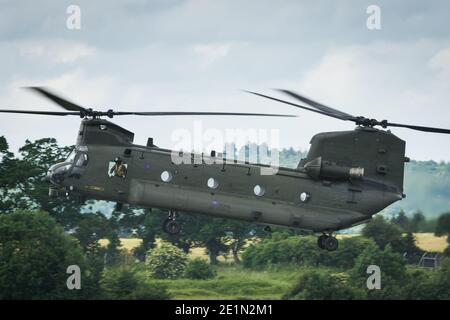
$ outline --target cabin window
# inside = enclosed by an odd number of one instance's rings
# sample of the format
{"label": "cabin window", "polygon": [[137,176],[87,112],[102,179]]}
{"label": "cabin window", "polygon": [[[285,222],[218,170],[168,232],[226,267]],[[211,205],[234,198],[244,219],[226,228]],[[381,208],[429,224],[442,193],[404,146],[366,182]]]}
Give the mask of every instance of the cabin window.
{"label": "cabin window", "polygon": [[300,195],[300,200],[303,202],[308,202],[311,197],[311,195],[310,194],[306,192],[302,192]]}
{"label": "cabin window", "polygon": [[263,196],[265,193],[265,188],[263,186],[257,185],[254,188],[254,194],[257,196]]}
{"label": "cabin window", "polygon": [[163,171],[161,174],[161,179],[162,181],[167,183],[171,181],[173,177],[172,173],[169,171]]}
{"label": "cabin window", "polygon": [[217,179],[210,177],[212,178],[209,178],[207,182],[207,186],[212,189],[217,189],[219,185],[219,183]]}
{"label": "cabin window", "polygon": [[108,167],[108,173],[109,177],[113,177],[124,178],[126,177],[128,165],[119,157],[115,157],[114,161],[110,161]]}

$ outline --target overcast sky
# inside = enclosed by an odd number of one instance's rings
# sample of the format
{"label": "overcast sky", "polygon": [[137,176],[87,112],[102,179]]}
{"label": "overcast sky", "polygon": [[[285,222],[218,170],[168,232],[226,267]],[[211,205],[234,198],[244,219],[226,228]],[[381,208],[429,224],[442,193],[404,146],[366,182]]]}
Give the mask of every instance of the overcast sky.
{"label": "overcast sky", "polygon": [[[83,106],[124,111],[213,111],[281,113],[296,114],[298,118],[190,117],[125,117],[113,119],[120,125],[136,133],[135,142],[143,144],[150,135],[158,146],[173,147],[172,135],[177,128],[193,131],[195,120],[202,120],[203,129],[217,129],[224,134],[227,128],[279,129],[280,146],[306,150],[311,137],[317,132],[354,129],[352,124],[314,114],[244,93],[242,89],[277,95],[271,88],[292,89],[349,113],[404,123],[450,128],[450,2],[446,1],[282,1],[182,0],[74,1],[0,1],[0,108],[59,110],[57,106],[19,87],[44,84]],[[56,137],[61,144],[74,144],[80,118],[9,115],[1,114],[0,130],[14,149],[22,145],[26,138]],[[407,156],[420,160],[450,160],[450,136],[394,128],[392,131],[407,142]],[[81,30],[71,30],[66,27],[67,6],[77,4],[81,10]],[[381,30],[369,30],[366,25],[367,7],[374,4],[381,8]]]}

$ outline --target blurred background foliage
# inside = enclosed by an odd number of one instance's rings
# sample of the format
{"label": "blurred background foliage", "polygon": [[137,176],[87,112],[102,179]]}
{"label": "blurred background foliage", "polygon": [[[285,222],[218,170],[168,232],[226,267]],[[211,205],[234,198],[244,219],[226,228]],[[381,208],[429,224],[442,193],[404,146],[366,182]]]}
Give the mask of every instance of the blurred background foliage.
{"label": "blurred background foliage", "polygon": [[[390,207],[363,227],[340,235],[340,248],[334,252],[318,250],[315,236],[288,229],[274,228],[272,232],[264,231],[262,225],[182,213],[179,218],[183,228],[178,236],[167,236],[160,227],[167,214],[159,210],[124,205],[121,211],[115,211],[112,203],[69,198],[48,199],[48,183],[41,181],[50,165],[64,159],[72,147],[59,146],[55,139],[49,138],[26,142],[16,155],[9,149],[6,138],[0,136],[0,299],[262,299],[450,299],[450,268],[448,242],[450,223],[449,164],[445,163],[411,161],[406,167],[405,186],[406,199]],[[366,290],[367,264],[378,264],[382,271],[382,290]],[[82,275],[82,290],[68,290],[66,286],[66,267],[72,264],[80,265]],[[433,271],[417,266],[425,251],[439,251],[443,258],[441,267]],[[282,166],[295,167],[305,153],[290,148],[279,152]]]}

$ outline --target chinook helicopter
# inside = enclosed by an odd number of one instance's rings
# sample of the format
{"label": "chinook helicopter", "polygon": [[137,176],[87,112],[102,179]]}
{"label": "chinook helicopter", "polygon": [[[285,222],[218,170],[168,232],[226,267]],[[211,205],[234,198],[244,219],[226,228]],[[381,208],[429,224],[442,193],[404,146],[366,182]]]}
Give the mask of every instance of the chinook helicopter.
{"label": "chinook helicopter", "polygon": [[[357,117],[319,103],[289,90],[278,90],[303,104],[291,102],[251,91],[247,92],[267,99],[356,124],[356,128],[350,131],[326,132],[314,135],[306,158],[301,160],[296,169],[280,167],[273,175],[262,175],[262,170],[268,169],[265,165],[226,159],[226,155],[212,151],[210,155],[198,154],[188,154],[155,146],[151,137],[145,146],[133,144],[134,133],[102,118],[126,115],[155,116],[214,115],[288,117],[293,115],[211,112],[134,112],[98,111],[80,106],[60,97],[43,87],[32,87],[31,89],[54,102],[66,110],[61,112],[46,111],[0,110],[0,113],[12,113],[59,116],[75,115],[82,118],[75,148],[65,161],[53,165],[49,168],[46,179],[50,181],[49,196],[54,197],[74,194],[87,199],[106,200],[116,202],[118,211],[123,203],[168,210],[168,216],[163,225],[164,231],[172,235],[179,234],[181,226],[176,217],[180,211],[200,213],[216,217],[236,219],[263,224],[267,226],[281,226],[311,231],[320,235],[317,242],[321,249],[332,251],[338,249],[338,241],[332,233],[370,221],[372,216],[391,204],[405,197],[403,189],[404,163],[410,161],[405,155],[405,142],[385,128],[390,127],[402,127],[420,131],[449,134],[450,130],[381,121],[361,116]],[[173,154],[190,157],[201,161],[176,164],[173,160]]]}

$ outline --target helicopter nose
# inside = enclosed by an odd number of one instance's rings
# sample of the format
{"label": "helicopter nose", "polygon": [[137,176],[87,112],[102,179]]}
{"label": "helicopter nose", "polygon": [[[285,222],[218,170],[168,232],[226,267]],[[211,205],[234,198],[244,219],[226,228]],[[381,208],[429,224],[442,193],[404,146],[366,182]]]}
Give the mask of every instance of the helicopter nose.
{"label": "helicopter nose", "polygon": [[58,163],[58,164],[51,166],[48,171],[47,174],[42,180],[46,181],[50,181],[52,184],[60,186],[63,182],[68,171],[70,167],[70,164],[64,163]]}

